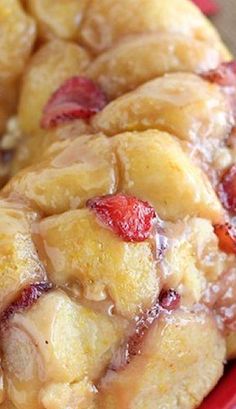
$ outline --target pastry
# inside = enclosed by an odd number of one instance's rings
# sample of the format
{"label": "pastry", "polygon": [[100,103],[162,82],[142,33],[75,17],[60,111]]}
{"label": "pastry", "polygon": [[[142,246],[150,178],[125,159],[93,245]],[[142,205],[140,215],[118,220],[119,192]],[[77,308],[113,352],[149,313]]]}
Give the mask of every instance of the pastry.
{"label": "pastry", "polygon": [[[236,146],[235,142],[236,98],[236,64],[215,30],[194,4],[187,0],[93,0],[89,1],[11,0],[0,5],[0,14],[4,20],[4,53],[0,51],[0,81],[7,92],[0,95],[1,155],[5,160],[0,197],[0,325],[1,364],[0,409],[196,409],[221,378],[226,361],[236,357],[236,226]],[[21,32],[14,31],[14,39],[8,30],[13,20]],[[5,96],[13,101],[5,104]]]}

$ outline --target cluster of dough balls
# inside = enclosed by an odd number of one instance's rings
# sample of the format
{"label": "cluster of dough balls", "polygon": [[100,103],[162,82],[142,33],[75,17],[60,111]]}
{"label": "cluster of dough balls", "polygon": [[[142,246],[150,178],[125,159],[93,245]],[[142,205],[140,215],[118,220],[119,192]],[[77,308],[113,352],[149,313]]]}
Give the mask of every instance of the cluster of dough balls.
{"label": "cluster of dough balls", "polygon": [[[225,359],[236,355],[235,334],[231,329],[226,333],[220,332],[218,312],[223,305],[212,301],[210,294],[212,286],[219,287],[226,271],[230,271],[229,280],[234,274],[235,255],[223,252],[213,226],[224,223],[226,212],[215,190],[220,174],[234,162],[235,150],[227,143],[235,121],[231,99],[220,85],[209,81],[202,75],[232,58],[212,25],[189,0],[0,0],[0,131],[2,135],[0,157],[10,151],[14,157],[11,163],[9,182],[0,191],[0,330],[1,336],[0,409],[195,409],[222,376]],[[151,205],[160,220],[159,230],[140,241],[125,241],[111,226],[104,225],[88,203],[95,198],[120,196]],[[72,77],[83,77],[97,84],[106,96],[106,106],[88,119],[77,118],[46,129],[41,125],[45,107],[52,95]],[[171,290],[181,302],[172,309],[161,304],[161,298]],[[46,282],[48,290],[41,294]]]}

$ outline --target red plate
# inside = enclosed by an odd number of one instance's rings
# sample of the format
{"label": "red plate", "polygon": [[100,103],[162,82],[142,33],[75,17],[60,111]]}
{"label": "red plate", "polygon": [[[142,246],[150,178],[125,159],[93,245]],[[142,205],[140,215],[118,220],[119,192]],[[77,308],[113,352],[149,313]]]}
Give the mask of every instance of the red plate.
{"label": "red plate", "polygon": [[236,362],[233,366],[232,363],[226,370],[225,375],[217,386],[209,396],[205,400],[199,409],[236,409]]}

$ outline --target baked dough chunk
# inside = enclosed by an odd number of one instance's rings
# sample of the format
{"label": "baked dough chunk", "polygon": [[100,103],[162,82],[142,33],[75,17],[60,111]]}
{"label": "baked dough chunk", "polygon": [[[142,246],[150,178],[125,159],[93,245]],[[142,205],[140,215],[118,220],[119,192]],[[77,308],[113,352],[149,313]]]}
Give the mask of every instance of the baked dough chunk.
{"label": "baked dough chunk", "polygon": [[142,0],[120,0],[117,3],[112,0],[91,0],[85,15],[81,30],[81,38],[86,45],[90,47],[92,51],[98,53],[112,46],[118,40],[123,39],[123,37],[131,34],[153,32],[164,32],[181,33],[186,35],[191,38],[196,38],[209,43],[215,48],[221,50],[224,59],[230,58],[230,54],[221,41],[218,34],[211,24],[201,13],[197,7],[187,0],[152,0],[148,1]]}
{"label": "baked dough chunk", "polygon": [[42,403],[45,409],[63,409],[68,407],[71,409],[78,409],[78,404],[80,409],[97,409],[94,400],[97,392],[95,386],[85,378],[84,380],[76,383],[71,384],[65,383],[55,384],[50,384],[41,390],[40,394]]}
{"label": "baked dough chunk", "polygon": [[[81,135],[88,135],[92,133],[92,129],[88,122],[79,119],[74,121],[63,124],[60,127],[45,131],[41,129],[32,133],[31,135],[23,135],[17,120],[17,126],[19,134],[19,146],[18,146],[12,161],[10,163],[10,176],[12,176],[28,166],[39,163],[46,152],[54,143],[62,141],[67,139],[70,140]],[[40,143],[40,149],[38,148]]]}
{"label": "baked dough chunk", "polygon": [[[15,314],[6,327],[2,329],[3,366],[6,374],[6,385],[9,398],[20,409],[42,409],[42,404],[40,400],[40,389],[50,383],[58,385],[59,389],[61,384],[71,385],[72,392],[77,383],[86,379],[95,380],[102,372],[110,360],[114,351],[122,340],[125,325],[122,321],[108,317],[100,313],[96,313],[90,309],[74,302],[62,291],[53,291],[42,297],[30,310],[23,313]],[[44,388],[41,399],[49,401],[50,397]]]}
{"label": "baked dough chunk", "polygon": [[6,123],[8,118],[14,111],[16,107],[18,85],[17,81],[24,69],[29,56],[32,50],[36,34],[36,30],[35,23],[31,17],[26,14],[18,0],[1,0],[0,5],[0,89],[0,135],[4,132]]}
{"label": "baked dough chunk", "polygon": [[68,140],[52,145],[42,162],[17,174],[4,189],[5,195],[15,192],[48,215],[83,206],[88,199],[94,196],[115,193],[117,189],[149,201],[156,209],[160,217],[174,221],[186,216],[198,216],[208,218],[214,222],[220,222],[223,216],[223,210],[211,185],[207,178],[199,168],[195,166],[182,149],[177,139],[168,134],[154,130],[143,132],[136,132],[121,134],[112,139],[107,138],[102,135],[78,137],[72,142]]}
{"label": "baked dough chunk", "polygon": [[218,170],[226,169],[233,161],[231,151],[227,145],[227,140],[234,123],[233,105],[219,85],[209,82],[194,74],[188,73],[172,73],[148,82],[131,92],[127,93],[111,102],[99,113],[92,118],[91,124],[96,132],[101,131],[110,136],[126,131],[141,131],[151,129],[156,129],[168,132],[176,136],[181,140],[183,148],[192,158],[195,163],[204,170],[213,181]]}
{"label": "baked dough chunk", "polygon": [[76,40],[78,37],[79,26],[81,22],[85,8],[88,3],[88,0],[61,0],[57,1],[53,0],[26,0],[26,5],[28,10],[36,20],[38,25],[40,38],[45,39],[50,39],[54,37],[59,37],[60,39],[71,40]]}
{"label": "baked dough chunk", "polygon": [[101,225],[92,212],[86,209],[69,211],[61,215],[44,219],[39,226],[39,242],[41,237],[46,260],[47,270],[52,281],[59,285],[66,285],[66,283],[78,283],[87,299],[98,301],[105,300],[109,295],[114,302],[116,311],[121,314],[132,318],[142,310],[149,308],[157,297],[159,292],[160,273],[158,274],[156,262],[151,243],[147,241],[140,243],[128,243],[116,236],[112,231]]}
{"label": "baked dough chunk", "polygon": [[211,24],[189,0],[0,0],[0,135],[0,160],[6,164],[4,178],[10,166],[12,177],[0,192],[0,409],[193,409],[198,407],[222,375],[226,360],[236,357],[236,231],[234,225],[236,210],[236,148],[235,139],[236,63]]}
{"label": "baked dough chunk", "polygon": [[1,200],[0,203],[0,240],[1,244],[0,249],[0,312],[2,312],[19,294],[22,289],[34,282],[41,281],[45,278],[45,272],[38,258],[37,253],[32,241],[31,232],[31,228],[32,222],[36,220],[36,215],[23,207],[23,206],[11,204]]}
{"label": "baked dough chunk", "polygon": [[86,136],[77,138],[73,141],[69,139],[53,145],[42,162],[17,174],[5,188],[5,194],[7,195],[13,190],[30,202],[32,206],[43,211],[47,215],[59,213],[63,212],[69,209],[73,209],[84,206],[87,200],[94,196],[115,193],[117,181],[116,174],[115,156],[111,149],[109,140],[102,135],[95,137]]}
{"label": "baked dough chunk", "polygon": [[146,83],[135,90],[120,97],[109,104],[99,113],[92,119],[92,124],[96,131],[102,131],[108,135],[114,135],[126,131],[142,131],[148,129],[159,129],[173,134],[183,140],[198,142],[208,138],[213,138],[222,140],[227,137],[232,127],[233,122],[232,111],[226,98],[218,85],[209,83],[198,76],[190,73],[173,73]]}
{"label": "baked dough chunk", "polygon": [[153,33],[134,35],[126,38],[107,51],[99,55],[89,66],[86,74],[99,84],[109,98],[114,99],[123,94],[150,80],[168,73],[175,72],[193,72],[200,73],[216,67],[220,62],[222,57],[218,50],[206,43],[196,39],[190,38],[186,35],[175,33],[161,33]]}
{"label": "baked dough chunk", "polygon": [[33,46],[36,33],[36,29],[34,20],[24,12],[23,8],[18,0],[1,0],[0,7],[0,47],[1,51],[0,56],[0,81],[5,79],[10,80],[14,79],[22,73]]}
{"label": "baked dough chunk", "polygon": [[40,126],[40,122],[44,106],[51,95],[65,80],[73,76],[81,74],[90,62],[90,58],[87,52],[81,47],[71,42],[67,42],[59,40],[54,40],[41,47],[33,56],[24,76],[21,94],[19,104],[19,120],[21,129],[26,135],[33,136],[38,133],[44,133]]}
{"label": "baked dough chunk", "polygon": [[[216,281],[228,267],[228,258],[225,253],[219,251],[217,238],[210,221],[198,218],[194,218],[176,223],[166,223],[163,232],[163,238],[153,236],[148,240],[141,243],[131,243],[125,242],[100,222],[91,211],[83,209],[66,212],[61,215],[43,219],[35,228],[36,233],[35,240],[38,252],[46,267],[51,281],[60,286],[66,286],[83,294],[86,299],[92,301],[110,301],[114,303],[114,310],[126,317],[131,318],[140,311],[150,308],[159,295],[161,284],[168,288],[176,288],[181,296],[182,304],[191,305],[200,302],[207,288],[208,284]],[[162,250],[160,246],[160,240],[166,241],[166,249]]]}
{"label": "baked dough chunk", "polygon": [[213,226],[209,220],[198,218],[193,218],[175,223],[165,223],[165,233],[169,240],[169,244],[162,262],[162,274],[163,274],[166,288],[176,288],[181,295],[182,304],[187,305],[192,305],[200,302],[208,287],[209,283],[216,283],[221,276],[234,262],[234,256],[230,257],[223,252],[219,251],[218,240],[214,232]]}
{"label": "baked dough chunk", "polygon": [[195,408],[214,386],[223,370],[222,361],[225,355],[225,343],[215,326],[214,320],[208,313],[199,311],[195,313],[187,310],[175,312],[172,316],[163,316],[154,323],[140,348],[140,355],[134,356],[129,364],[115,373],[110,371],[102,382],[98,405],[99,409],[146,409],[160,408],[173,409],[184,409]]}
{"label": "baked dough chunk", "polygon": [[198,216],[208,218],[214,222],[221,219],[223,215],[222,208],[210,183],[206,177],[200,169],[194,165],[182,149],[177,139],[166,133],[153,130],[142,132],[131,132],[118,135],[112,139],[119,161],[121,177],[121,189],[128,193],[149,201],[154,205],[160,217],[166,220],[176,221],[186,216]]}

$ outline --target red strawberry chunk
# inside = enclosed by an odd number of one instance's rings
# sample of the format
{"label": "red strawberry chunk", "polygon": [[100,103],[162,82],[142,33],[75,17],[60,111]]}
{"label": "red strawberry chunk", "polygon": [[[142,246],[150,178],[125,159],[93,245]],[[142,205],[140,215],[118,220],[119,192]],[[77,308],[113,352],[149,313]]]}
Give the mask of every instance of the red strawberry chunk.
{"label": "red strawberry chunk", "polygon": [[136,356],[141,354],[143,342],[149,330],[158,318],[159,317],[160,309],[158,302],[157,302],[150,309],[146,311],[138,317],[135,323],[135,327],[132,333],[124,343],[117,351],[114,355],[111,363],[109,369],[113,371],[119,371],[124,369],[132,360]]}
{"label": "red strawberry chunk", "polygon": [[215,14],[219,11],[219,7],[217,3],[215,1],[211,0],[193,0],[194,3],[200,8],[203,13],[210,16]]}
{"label": "red strawberry chunk", "polygon": [[148,238],[150,235],[154,221],[157,220],[157,216],[153,207],[148,203],[131,196],[128,196],[124,194],[117,194],[115,195],[109,195],[101,197],[97,197],[92,199],[87,202],[87,206],[94,211],[97,217],[103,224],[111,229],[111,230],[125,241],[130,242],[141,242]]}
{"label": "red strawberry chunk", "polygon": [[169,289],[168,291],[162,291],[159,297],[159,302],[161,307],[169,311],[174,310],[179,307],[180,301],[180,296],[177,291],[173,289]]}
{"label": "red strawberry chunk", "polygon": [[234,61],[228,62],[220,64],[217,68],[207,71],[209,72],[202,73],[202,77],[210,82],[215,83],[221,86],[236,86],[236,60]]}
{"label": "red strawberry chunk", "polygon": [[41,127],[45,129],[49,129],[69,121],[77,119],[88,119],[93,115],[103,109],[107,102],[105,95],[101,89],[91,80],[87,78],[78,76],[79,77],[73,77],[69,79],[56,91],[53,94],[46,105],[43,111],[43,115],[41,121]]}
{"label": "red strawberry chunk", "polygon": [[117,352],[114,356],[111,364],[108,368],[114,371],[123,370],[132,360],[136,356],[141,354],[143,342],[149,330],[158,319],[162,310],[171,311],[177,309],[180,305],[181,296],[173,289],[170,289],[166,291],[162,291],[159,297],[159,300],[156,301],[150,309],[144,312],[136,319],[134,331],[131,334],[125,343],[119,348]]}
{"label": "red strawberry chunk", "polygon": [[225,208],[231,212],[231,213],[236,214],[236,165],[233,165],[226,171],[222,178],[218,188],[218,194],[221,201]]}
{"label": "red strawberry chunk", "polygon": [[29,308],[30,307],[45,293],[49,291],[52,287],[51,283],[45,282],[40,282],[42,283],[38,283],[32,284],[28,287],[24,289],[23,290],[19,297],[9,306],[6,309],[1,315],[0,320],[1,324],[5,323],[7,321],[15,314]]}
{"label": "red strawberry chunk", "polygon": [[140,355],[143,341],[149,330],[157,319],[159,315],[160,311],[160,309],[158,303],[151,308],[151,309],[147,311],[141,316],[139,318],[136,324],[135,332],[130,337],[128,341],[126,351],[127,363],[130,363],[133,358],[137,355]]}
{"label": "red strawberry chunk", "polygon": [[232,254],[236,254],[236,230],[234,226],[228,223],[224,224],[218,224],[214,226],[215,233],[218,237],[219,241],[219,246],[221,250],[229,254],[234,253]]}

